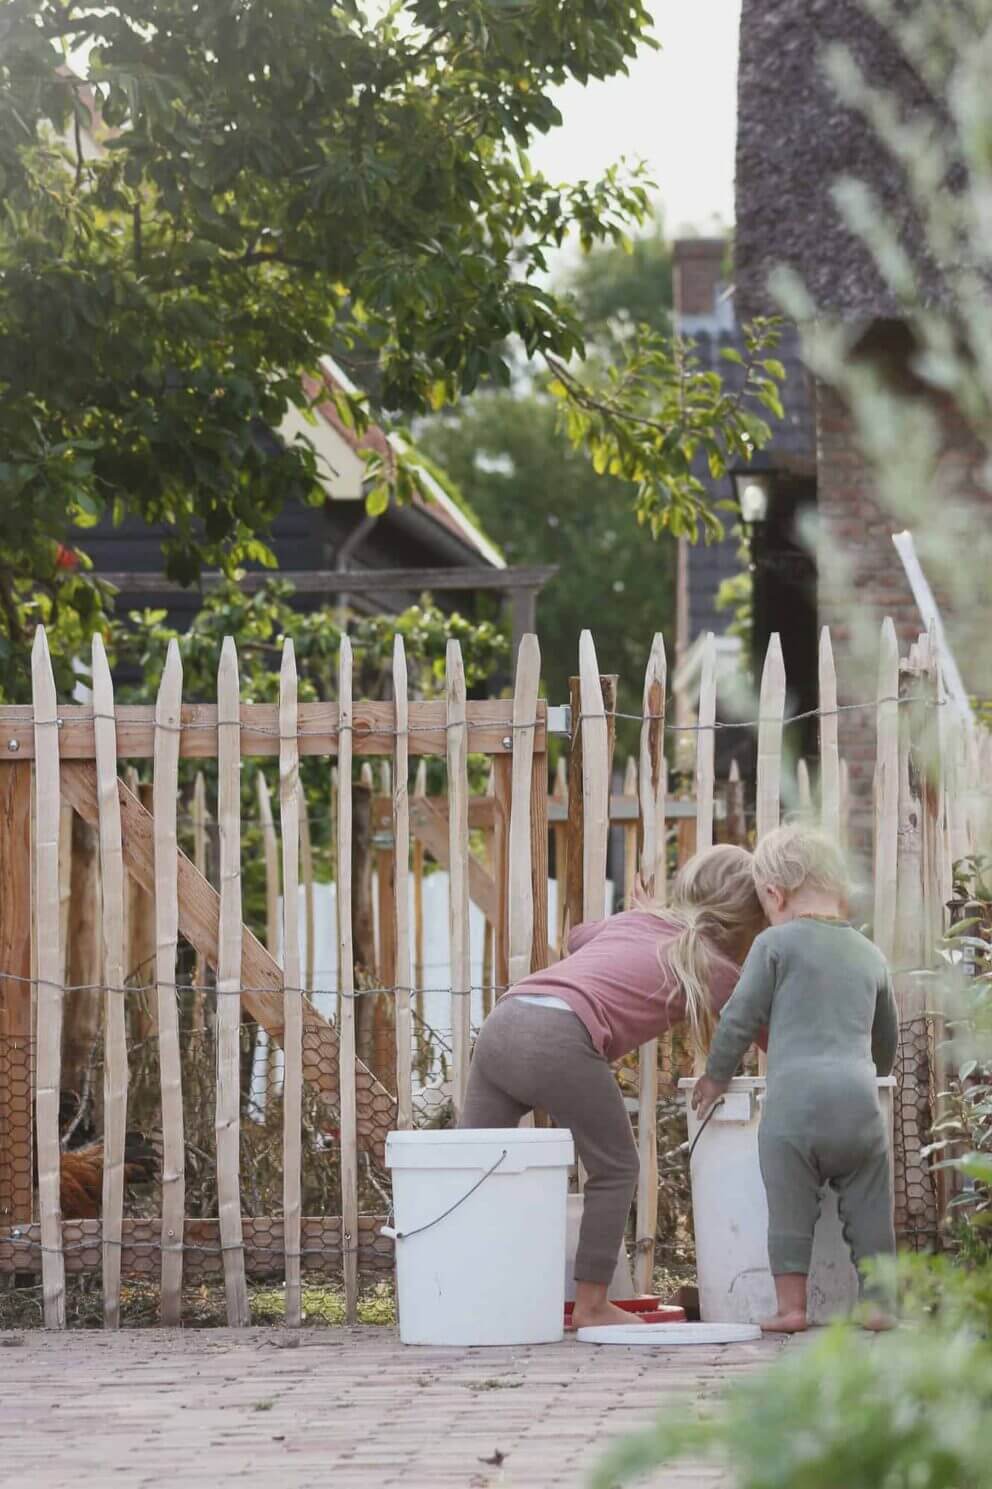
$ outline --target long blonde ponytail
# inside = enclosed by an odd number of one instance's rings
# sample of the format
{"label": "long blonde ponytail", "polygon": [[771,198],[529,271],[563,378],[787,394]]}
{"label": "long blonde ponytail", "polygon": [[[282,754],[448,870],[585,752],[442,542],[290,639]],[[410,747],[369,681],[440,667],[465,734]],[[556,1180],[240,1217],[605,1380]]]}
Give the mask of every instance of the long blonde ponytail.
{"label": "long blonde ponytail", "polygon": [[652,902],[639,907],[681,927],[678,937],[661,952],[662,960],[676,984],[671,996],[683,995],[691,1042],[697,1053],[707,1053],[715,1025],[709,989],[717,956],[736,962],[742,961],[754,937],[766,924],[755,887],[752,856],[747,850],[730,845],[720,845],[697,853],[684,865],[674,880],[669,903]]}

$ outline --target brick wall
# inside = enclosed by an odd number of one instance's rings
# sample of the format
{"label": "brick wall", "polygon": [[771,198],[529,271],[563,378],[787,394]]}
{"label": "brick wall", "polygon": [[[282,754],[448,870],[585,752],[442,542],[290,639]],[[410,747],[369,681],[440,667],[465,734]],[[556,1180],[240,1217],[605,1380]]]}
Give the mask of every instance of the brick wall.
{"label": "brick wall", "polygon": [[[858,452],[852,417],[832,391],[818,383],[816,405],[819,518],[818,589],[819,623],[830,627],[837,669],[840,704],[874,698],[877,685],[878,641],[881,624],[887,616],[893,618],[903,656],[918,636],[923,625],[890,535],[905,524],[878,509],[873,475]],[[841,714],[839,721],[840,749],[850,769],[852,848],[868,858],[872,837],[872,786],[875,758],[875,723],[873,709]],[[954,411],[944,406],[939,412],[946,434],[946,453],[942,466],[966,503],[990,503],[974,477],[981,454]],[[928,572],[944,617],[954,625],[954,615],[933,574]],[[967,642],[959,635],[956,650],[967,680]],[[935,521],[941,497],[934,493]],[[984,514],[978,533],[988,526],[988,517]]]}
{"label": "brick wall", "polygon": [[676,316],[680,320],[712,316],[716,310],[718,294],[721,288],[723,263],[726,253],[726,241],[722,238],[677,239],[673,245],[673,294]]}

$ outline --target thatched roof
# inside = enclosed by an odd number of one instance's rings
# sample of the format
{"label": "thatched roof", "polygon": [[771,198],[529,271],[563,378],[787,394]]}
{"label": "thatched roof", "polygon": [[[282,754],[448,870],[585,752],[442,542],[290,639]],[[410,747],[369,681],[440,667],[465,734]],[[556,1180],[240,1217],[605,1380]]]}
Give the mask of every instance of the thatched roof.
{"label": "thatched roof", "polygon": [[[783,262],[799,271],[820,307],[853,319],[898,316],[898,306],[882,282],[867,252],[843,225],[831,198],[830,185],[843,174],[868,182],[899,226],[902,239],[912,251],[919,241],[902,174],[861,117],[842,107],[821,68],[822,49],[833,42],[846,43],[873,84],[895,91],[906,109],[927,107],[927,91],[891,41],[856,0],[743,0],[740,45],[736,198],[736,283],[739,313],[747,317],[774,309],[766,289],[769,272]],[[925,296],[938,295],[939,278],[931,266],[920,271]]]}

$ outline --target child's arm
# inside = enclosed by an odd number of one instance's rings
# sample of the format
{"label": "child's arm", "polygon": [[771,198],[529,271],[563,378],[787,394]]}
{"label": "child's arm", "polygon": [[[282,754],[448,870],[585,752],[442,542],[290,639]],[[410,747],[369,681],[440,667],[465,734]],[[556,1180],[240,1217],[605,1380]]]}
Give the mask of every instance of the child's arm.
{"label": "child's arm", "polygon": [[735,990],[722,1012],[707,1060],[706,1072],[710,1079],[721,1084],[729,1083],[746,1051],[768,1027],[776,978],[775,954],[759,936],[748,955]]}
{"label": "child's arm", "polygon": [[898,1048],[899,1036],[898,1015],[890,975],[886,971],[878,987],[872,1033],[872,1056],[879,1077],[886,1077],[892,1074]]}

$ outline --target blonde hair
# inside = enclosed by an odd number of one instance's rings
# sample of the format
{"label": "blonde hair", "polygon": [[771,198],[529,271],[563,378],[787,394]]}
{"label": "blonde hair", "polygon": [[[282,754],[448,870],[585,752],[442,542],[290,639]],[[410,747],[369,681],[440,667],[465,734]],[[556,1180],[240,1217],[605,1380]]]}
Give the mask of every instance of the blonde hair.
{"label": "blonde hair", "polygon": [[833,840],[822,832],[800,825],[787,825],[769,833],[757,844],[753,857],[753,869],[756,886],[760,889],[776,887],[789,898],[805,887],[846,900],[850,893],[850,881],[842,854]]}
{"label": "blonde hair", "polygon": [[715,1025],[709,989],[717,956],[740,963],[755,935],[767,925],[755,887],[752,855],[743,848],[722,844],[695,854],[680,870],[673,883],[668,905],[654,902],[642,907],[681,928],[677,939],[660,953],[662,962],[677,983],[669,998],[683,994],[692,1045],[700,1054],[708,1051]]}

